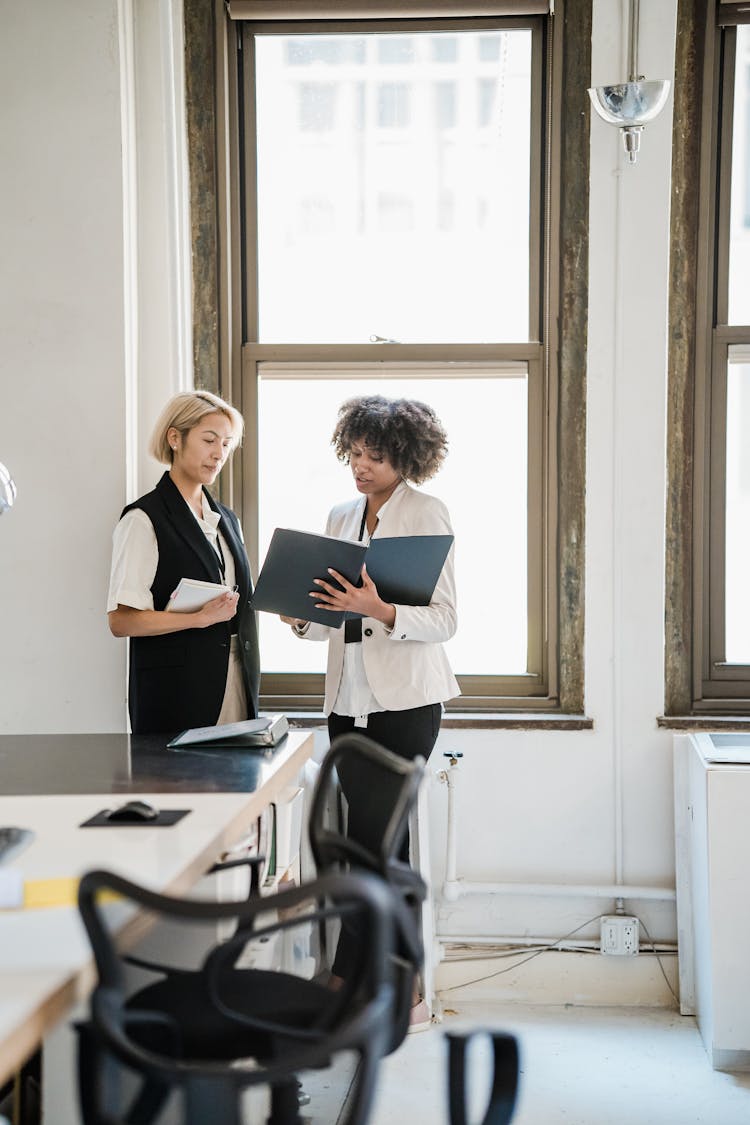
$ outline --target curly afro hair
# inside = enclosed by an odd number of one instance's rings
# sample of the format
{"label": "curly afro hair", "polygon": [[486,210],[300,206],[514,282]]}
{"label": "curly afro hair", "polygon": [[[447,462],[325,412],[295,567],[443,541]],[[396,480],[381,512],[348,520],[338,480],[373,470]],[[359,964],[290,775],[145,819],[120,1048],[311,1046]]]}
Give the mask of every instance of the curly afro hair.
{"label": "curly afro hair", "polygon": [[448,440],[445,430],[431,407],[419,401],[404,399],[391,400],[379,395],[369,395],[346,400],[339,409],[338,419],[331,441],[338,459],[348,464],[351,447],[355,442],[363,442],[369,448],[386,457],[402,477],[418,485],[434,476],[440,468],[447,453]]}

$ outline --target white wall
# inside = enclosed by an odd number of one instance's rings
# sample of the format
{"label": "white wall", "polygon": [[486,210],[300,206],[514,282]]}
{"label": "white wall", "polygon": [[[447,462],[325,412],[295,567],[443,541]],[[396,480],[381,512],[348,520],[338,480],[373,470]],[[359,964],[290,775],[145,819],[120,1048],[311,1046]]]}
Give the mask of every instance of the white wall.
{"label": "white wall", "polygon": [[0,457],[16,478],[19,501],[0,528],[0,731],[113,729],[122,718],[123,655],[104,635],[102,608],[107,591],[108,529],[125,495],[125,431],[122,190],[117,10],[115,0],[98,0],[60,5],[47,0],[30,5],[2,2],[0,57],[1,272],[0,329]]}
{"label": "white wall", "polygon": [[167,395],[188,384],[190,351],[188,249],[183,98],[173,96],[182,81],[181,5],[170,0],[79,0],[65,4],[44,0],[25,6],[2,0],[0,48],[0,244],[2,248],[0,319],[0,457],[15,477],[19,501],[0,527],[0,732],[122,730],[125,723],[125,644],[108,634],[105,614],[111,531],[124,504],[154,483],[161,470],[144,455],[146,436]]}
{"label": "white wall", "polygon": [[[587,406],[586,595],[586,712],[595,722],[591,732],[443,732],[437,750],[459,749],[464,752],[457,796],[459,827],[457,874],[469,880],[548,883],[674,886],[671,737],[655,725],[663,710],[666,340],[668,244],[672,96],[665,110],[644,132],[637,164],[627,165],[619,131],[592,115],[591,128],[589,361]],[[613,902],[582,898],[469,898],[440,908],[440,930],[444,933],[538,934],[559,938],[595,914],[613,911]],[[617,0],[594,0],[592,85],[623,81],[627,76],[627,8]],[[650,78],[673,77],[676,2],[665,0],[641,7],[640,71]],[[627,911],[639,914],[655,938],[675,941],[676,929],[673,903],[626,902]],[[432,847],[435,860],[442,858],[446,791],[440,787],[432,797]],[[595,925],[578,936],[595,936]]]}
{"label": "white wall", "polygon": [[[169,392],[185,384],[189,354],[181,120],[170,116],[172,83],[180,88],[178,0],[151,5],[121,0],[39,1],[31,6],[3,0],[0,45],[0,132],[3,149],[0,455],[18,480],[19,504],[0,524],[0,732],[124,730],[124,645],[108,635],[104,613],[111,529],[123,503],[148,481],[149,467],[125,453],[142,448],[153,413]],[[667,264],[672,101],[645,132],[637,165],[626,165],[618,132],[594,117],[591,124],[591,232],[588,405],[586,708],[595,729],[583,732],[443,732],[436,752],[460,748],[458,875],[472,880],[547,882],[673,884],[671,740],[654,722],[663,709],[663,579]],[[563,934],[612,904],[546,898],[463,899],[439,912],[442,932]],[[626,21],[621,0],[594,0],[593,83],[626,78]],[[676,0],[641,6],[641,70],[649,77],[672,77]],[[431,796],[435,884],[442,880],[446,790],[436,786]],[[675,939],[672,905],[638,904],[654,936]],[[121,127],[121,73],[126,109]]]}

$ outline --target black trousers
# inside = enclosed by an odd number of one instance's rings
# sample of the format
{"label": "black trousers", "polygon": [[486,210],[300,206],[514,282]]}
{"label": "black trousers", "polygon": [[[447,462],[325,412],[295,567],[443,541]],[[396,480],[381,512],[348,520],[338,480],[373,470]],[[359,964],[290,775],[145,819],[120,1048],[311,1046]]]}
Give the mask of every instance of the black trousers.
{"label": "black trousers", "polygon": [[[418,754],[428,760],[438,736],[443,706],[439,703],[400,711],[375,712],[369,715],[367,728],[354,728],[354,717],[330,714],[328,718],[329,738],[331,742],[338,736],[356,729],[395,754],[412,761]],[[377,850],[393,808],[394,795],[372,786],[369,778],[358,775],[357,771],[348,771],[342,763],[339,772],[341,787],[348,804],[347,835],[371,850]],[[359,940],[355,928],[347,924],[342,928],[332,970],[338,977],[347,978]],[[408,862],[409,842],[407,833],[402,847],[401,858]]]}

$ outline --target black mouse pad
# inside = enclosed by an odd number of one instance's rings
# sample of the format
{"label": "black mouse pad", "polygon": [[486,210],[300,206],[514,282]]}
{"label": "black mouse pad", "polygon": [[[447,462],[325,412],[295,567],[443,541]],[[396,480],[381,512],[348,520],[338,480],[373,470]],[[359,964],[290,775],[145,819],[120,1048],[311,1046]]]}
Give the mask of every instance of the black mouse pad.
{"label": "black mouse pad", "polygon": [[112,810],[105,808],[78,826],[82,828],[89,827],[112,827],[116,828],[145,827],[164,827],[173,825],[189,813],[190,809],[177,809],[161,810],[156,818],[145,820],[111,820],[108,815]]}

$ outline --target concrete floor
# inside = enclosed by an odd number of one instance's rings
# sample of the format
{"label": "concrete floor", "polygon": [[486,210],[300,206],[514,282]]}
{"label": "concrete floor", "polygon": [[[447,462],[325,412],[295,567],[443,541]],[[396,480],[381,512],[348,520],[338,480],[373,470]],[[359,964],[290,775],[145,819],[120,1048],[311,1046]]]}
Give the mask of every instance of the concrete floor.
{"label": "concrete floor", "polygon": [[[410,1037],[382,1066],[370,1125],[448,1125],[446,1030],[499,1029],[516,1034],[521,1054],[521,1078],[513,1125],[746,1125],[750,1120],[750,1074],[726,1074],[711,1069],[694,1020],[667,1009],[620,1008],[546,1007],[453,1000],[442,1024]],[[313,1097],[305,1117],[313,1125],[334,1125],[339,1118],[335,1107],[348,1082],[343,1070],[304,1084]],[[490,1058],[488,1038],[479,1036],[469,1055],[469,1121],[482,1122],[488,1087]]]}

